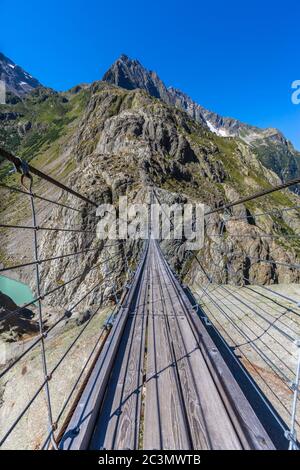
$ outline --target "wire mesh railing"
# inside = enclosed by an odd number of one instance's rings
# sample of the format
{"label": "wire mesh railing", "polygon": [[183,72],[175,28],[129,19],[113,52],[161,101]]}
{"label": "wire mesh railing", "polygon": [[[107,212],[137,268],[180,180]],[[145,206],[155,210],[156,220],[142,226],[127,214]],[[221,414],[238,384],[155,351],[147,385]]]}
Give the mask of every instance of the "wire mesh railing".
{"label": "wire mesh railing", "polygon": [[[87,207],[91,206],[94,212],[97,204],[85,196],[59,182],[1,149],[1,154],[14,164],[17,170],[22,176],[22,189],[5,184],[1,184],[2,190],[17,193],[20,198],[25,198],[31,208],[31,225],[16,224],[12,223],[0,224],[0,228],[7,232],[11,230],[30,231],[32,235],[33,253],[31,260],[2,267],[0,272],[5,274],[15,271],[19,273],[24,268],[33,268],[35,272],[35,281],[34,290],[36,294],[32,300],[5,313],[1,317],[1,322],[6,322],[20,318],[25,309],[31,306],[35,308],[38,321],[38,333],[26,343],[24,349],[3,365],[0,371],[0,380],[4,382],[8,374],[30,354],[32,354],[39,346],[42,370],[42,379],[12,419],[8,420],[9,424],[1,427],[0,446],[3,446],[12,435],[28,411],[42,394],[46,402],[47,418],[48,424],[44,434],[46,440],[37,447],[42,448],[57,448],[57,442],[60,432],[59,427],[67,412],[76,398],[80,384],[89,374],[90,363],[97,355],[114,319],[117,314],[120,304],[127,291],[134,272],[134,267],[128,258],[125,240],[118,240],[114,242],[98,241],[96,248],[85,248],[53,256],[42,257],[41,253],[39,235],[42,231],[47,232],[71,232],[75,236],[96,235],[96,230],[63,225],[59,227],[48,225],[40,224],[38,219],[40,211],[37,207],[37,201],[69,211],[81,213],[81,209],[76,207],[76,199],[80,199],[85,205],[85,214],[88,210]],[[113,297],[114,307],[105,322],[101,321],[99,327],[97,337],[85,362],[80,370],[70,391],[62,402],[58,413],[54,413],[51,386],[54,375],[66,365],[66,360],[75,349],[81,339],[100,311],[106,304],[110,305]],[[103,287],[103,292],[97,307],[82,324],[74,338],[55,363],[49,360],[49,355],[52,351],[47,351],[47,341],[57,328],[64,320],[68,321],[76,309],[93,294],[98,291]],[[93,285],[89,284],[89,289],[83,289],[82,295],[77,295],[74,302],[49,324],[45,320],[45,301],[56,295],[76,281],[76,288],[80,287],[80,282],[90,273],[103,267],[108,267],[112,261],[118,261],[120,265],[118,271],[115,265],[107,269]],[[49,263],[80,259],[82,264],[82,256],[87,256],[84,266],[76,266],[79,273],[48,289],[44,289],[44,284],[41,280],[41,267]],[[73,204],[64,203],[42,195],[32,192],[35,184],[32,174],[36,175],[44,181],[73,197]],[[123,279],[123,284],[119,288],[115,286],[116,270]],[[96,262],[94,257],[87,258],[95,252],[100,252],[100,261]],[[102,252],[118,250],[102,259]],[[109,285],[108,294],[104,295],[107,282]],[[24,186],[28,180],[29,187]],[[134,264],[139,261],[135,259]]]}
{"label": "wire mesh railing", "polygon": [[[300,283],[300,265],[296,248],[300,249],[300,232],[292,230],[276,231],[276,223],[271,223],[269,232],[261,221],[267,217],[270,219],[293,213],[296,218],[300,216],[298,199],[294,198],[296,202],[287,207],[268,207],[251,211],[246,207],[249,201],[253,203],[259,201],[262,206],[266,197],[273,193],[299,184],[299,179],[288,182],[206,211],[204,229],[204,247],[198,252],[190,253],[188,260],[191,273],[188,277],[188,282],[205,318],[205,324],[215,329],[230,350],[240,357],[241,367],[246,368],[258,393],[272,413],[288,442],[289,449],[299,449],[297,434],[300,430],[299,376],[300,360],[300,299],[282,290],[272,289],[271,283],[280,284],[275,276],[259,284],[259,269],[264,265],[275,273],[279,269],[293,274],[295,282]],[[159,205],[164,207],[154,186],[154,195]],[[264,239],[273,244],[265,253]],[[261,240],[262,246],[261,252],[257,251],[257,240]],[[235,214],[233,209],[243,208],[242,214]],[[285,420],[285,426],[277,417],[276,412]],[[257,269],[258,275],[251,276],[251,271]],[[270,409],[269,400],[275,408],[275,413]],[[169,218],[172,229],[172,220],[169,214],[164,214]],[[197,267],[191,267],[191,260]]]}

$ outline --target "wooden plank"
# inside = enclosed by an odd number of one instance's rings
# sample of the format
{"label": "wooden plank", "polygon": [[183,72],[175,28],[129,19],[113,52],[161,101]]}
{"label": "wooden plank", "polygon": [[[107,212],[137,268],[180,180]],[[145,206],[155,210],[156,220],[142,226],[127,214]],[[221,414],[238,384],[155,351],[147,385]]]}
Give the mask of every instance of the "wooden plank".
{"label": "wooden plank", "polygon": [[152,257],[150,268],[151,269],[150,276],[150,307],[148,329],[147,377],[146,386],[143,449],[190,449],[191,446],[182,405],[182,399],[179,386],[174,361],[167,336],[165,314],[158,286],[157,274]]}
{"label": "wooden plank", "polygon": [[145,337],[147,310],[146,300],[147,298],[147,280],[148,270],[145,268],[145,275],[141,285],[139,294],[140,304],[134,314],[136,320],[133,332],[133,345],[132,350],[129,356],[128,367],[126,372],[125,381],[122,399],[122,411],[119,422],[115,445],[114,449],[138,449],[139,445],[139,433],[140,427],[141,405],[143,378],[143,365],[145,346]]}
{"label": "wooden plank", "polygon": [[[158,388],[158,372],[156,348],[157,348],[157,340],[155,328],[156,326],[153,314],[162,314],[161,307],[161,303],[159,298],[154,300],[153,295],[153,288],[154,278],[152,257],[151,257],[149,279],[150,283],[149,298],[148,326],[147,343],[146,383],[145,411],[144,416],[143,449],[162,449],[162,441],[160,419],[160,408]],[[149,255],[151,256],[152,246],[149,246]],[[155,308],[153,303],[155,300]]]}
{"label": "wooden plank", "polygon": [[131,289],[126,297],[124,304],[120,310],[116,320],[99,357],[85,389],[76,408],[73,416],[69,424],[59,445],[59,449],[78,450],[87,449],[95,426],[96,420],[103,398],[113,363],[118,350],[122,335],[127,321],[128,313],[128,306],[130,305],[139,283],[144,264],[146,259],[147,251],[145,251],[143,258],[140,263],[136,272]]}
{"label": "wooden plank", "polygon": [[[186,315],[186,311],[181,301],[181,292],[176,291],[172,282],[173,278],[172,273],[166,269],[165,264],[160,257],[159,263],[167,292],[167,307],[176,311],[176,316],[170,318],[170,326],[173,338],[176,357],[184,358],[178,362],[178,366],[182,385],[187,403],[187,412],[191,426],[191,431],[195,448],[202,444],[202,436],[199,436],[199,427],[193,425],[201,420],[202,426],[200,431],[205,432],[207,441],[208,448],[217,449],[241,449],[240,441],[233,426],[224,406],[223,402],[216,388],[202,355],[195,337],[191,329]],[[197,419],[193,418],[197,415]]]}
{"label": "wooden plank", "polygon": [[147,280],[148,259],[143,270],[141,283],[138,288],[136,301],[132,301],[129,310],[129,317],[115,362],[111,378],[108,385],[106,396],[99,417],[91,445],[91,448],[120,449],[138,449],[140,411],[143,376],[143,361],[145,340]]}
{"label": "wooden plank", "polygon": [[[244,449],[270,450],[274,450],[275,448],[271,440],[265,430],[232,374],[201,321],[198,315],[194,310],[190,302],[178,281],[173,275],[174,282],[178,290],[182,292],[181,298],[184,303],[189,320],[193,331],[201,350],[205,362],[214,381],[225,406],[228,414],[236,429]],[[170,272],[170,269],[165,262],[166,269]]]}

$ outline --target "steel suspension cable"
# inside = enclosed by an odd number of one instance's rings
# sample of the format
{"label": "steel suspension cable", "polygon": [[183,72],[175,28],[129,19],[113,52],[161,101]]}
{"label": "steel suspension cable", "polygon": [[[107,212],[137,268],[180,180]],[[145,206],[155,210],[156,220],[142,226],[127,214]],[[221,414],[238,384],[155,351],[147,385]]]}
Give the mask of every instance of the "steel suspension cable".
{"label": "steel suspension cable", "polygon": [[54,227],[36,226],[38,227],[20,225],[4,224],[0,224],[0,228],[24,229],[33,230],[53,231],[68,232],[89,233],[97,234],[96,233],[96,231],[92,230],[78,229],[70,228]]}
{"label": "steel suspension cable", "polygon": [[[57,201],[41,196],[35,193],[32,193],[32,196],[37,199],[56,205],[65,208],[81,213],[83,211],[81,210]],[[31,196],[29,192],[21,189],[20,188],[12,187],[2,183],[0,183],[0,187],[15,192]]]}
{"label": "steel suspension cable", "polygon": [[[28,165],[29,172],[37,176],[66,191],[76,197],[96,207],[98,207],[96,203],[85,196],[58,181],[29,164]],[[22,163],[20,159],[16,157],[9,152],[2,148],[0,148],[0,155],[4,158],[10,162],[18,169]]]}
{"label": "steel suspension cable", "polygon": [[[227,204],[213,210],[211,210],[205,213],[206,216],[220,211],[229,209],[229,208],[234,206],[257,198],[291,186],[300,183],[300,177],[299,179],[290,181],[278,186],[261,192],[245,198],[242,198],[232,203]],[[289,436],[285,436],[290,440],[290,448],[294,448],[293,446],[297,447],[297,443],[295,443],[294,430],[295,423],[296,421],[295,417],[295,413],[297,398],[299,383],[300,365],[300,353],[296,379],[297,387],[294,397],[291,422],[291,430]],[[271,362],[269,365],[266,356],[265,361],[271,368],[275,374],[283,375],[286,382],[289,382],[288,378],[282,372],[276,365]],[[198,257],[194,253],[194,257],[197,261],[208,280],[208,285],[212,282],[211,278],[203,267]],[[227,319],[226,313],[222,310],[216,302],[217,307],[223,312]],[[265,357],[262,351],[258,348],[258,352],[260,356],[260,352]],[[288,265],[290,267],[290,263],[284,263],[284,265]],[[275,366],[277,373],[274,371],[273,366]],[[160,201],[156,195],[156,198],[160,204]],[[256,350],[256,345],[253,345],[254,349]],[[226,221],[222,221],[223,226]],[[237,326],[233,323],[233,324],[237,330]],[[277,262],[277,264],[282,264],[281,262]],[[269,262],[271,260],[264,260]],[[288,384],[285,385],[290,388]],[[296,264],[294,267],[298,267]],[[211,297],[208,293],[207,295]],[[213,299],[211,300],[215,303]]]}
{"label": "steel suspension cable", "polygon": [[268,195],[280,190],[285,189],[300,183],[300,178],[295,178],[297,179],[290,180],[286,182],[279,185],[274,186],[268,189],[260,191],[251,195],[241,198],[237,200],[208,211],[204,214],[205,216],[213,214],[222,211],[226,210],[233,207],[258,198]]}
{"label": "steel suspension cable", "polygon": [[[65,358],[70,349],[68,347],[67,353],[64,353],[58,362],[47,376],[47,377],[29,402],[21,412],[7,432],[0,442],[0,446],[2,445],[18,423],[28,409],[41,391],[42,391],[44,387],[52,377],[52,375],[62,362]],[[42,337],[44,340],[49,333],[66,315],[64,314],[61,318],[44,333],[34,344],[34,346],[40,342]],[[98,283],[75,304],[67,311],[70,312],[100,284]],[[18,358],[14,364],[10,364],[3,372],[1,372],[0,378],[18,362],[22,358]],[[26,352],[22,354],[22,357],[33,348],[33,344]],[[96,315],[96,311],[88,321],[89,322]],[[56,428],[56,423],[53,423],[53,427]],[[115,273],[115,271],[111,271],[109,274]],[[97,313],[100,308],[102,306],[98,306]],[[52,429],[50,429],[50,433],[53,433]],[[79,333],[78,338],[82,335]],[[72,343],[72,347],[73,347],[75,343]],[[52,443],[55,445],[57,443]]]}
{"label": "steel suspension cable", "polygon": [[[99,250],[99,246],[98,248],[86,249],[76,252],[70,253],[62,255],[58,255],[56,256],[38,260],[39,261],[33,261],[17,265],[11,266],[4,268],[0,268],[0,272],[17,269],[38,264],[36,263],[40,264],[51,261],[63,259],[68,257],[75,256],[85,253],[92,252]],[[106,248],[119,245],[117,244],[119,243],[115,243],[113,244],[104,246],[103,249]]]}

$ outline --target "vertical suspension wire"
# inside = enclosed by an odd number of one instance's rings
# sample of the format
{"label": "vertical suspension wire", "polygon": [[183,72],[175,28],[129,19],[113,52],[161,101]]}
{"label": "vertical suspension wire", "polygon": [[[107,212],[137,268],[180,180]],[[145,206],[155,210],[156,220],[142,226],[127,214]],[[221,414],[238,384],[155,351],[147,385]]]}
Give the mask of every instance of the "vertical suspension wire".
{"label": "vertical suspension wire", "polygon": [[53,418],[49,382],[51,380],[51,376],[48,373],[46,356],[45,339],[45,334],[43,324],[43,317],[42,304],[40,282],[39,256],[38,249],[38,238],[37,233],[38,229],[34,196],[32,189],[33,182],[31,178],[29,191],[30,195],[32,218],[32,223],[34,228],[33,233],[33,244],[34,258],[36,262],[35,267],[36,283],[36,287],[38,299],[38,316],[39,330],[41,337],[40,345],[41,351],[41,356],[43,372],[44,377],[45,381],[44,389],[46,397],[47,404],[48,422],[49,432],[51,436],[51,442],[54,449],[58,449],[55,439],[54,432],[56,428]]}
{"label": "vertical suspension wire", "polygon": [[293,385],[294,392],[293,397],[291,415],[291,420],[290,429],[287,436],[289,440],[289,450],[299,450],[297,443],[296,428],[295,430],[296,419],[297,407],[299,391],[300,373],[300,339],[295,341],[298,352],[298,356],[295,377],[295,381]]}

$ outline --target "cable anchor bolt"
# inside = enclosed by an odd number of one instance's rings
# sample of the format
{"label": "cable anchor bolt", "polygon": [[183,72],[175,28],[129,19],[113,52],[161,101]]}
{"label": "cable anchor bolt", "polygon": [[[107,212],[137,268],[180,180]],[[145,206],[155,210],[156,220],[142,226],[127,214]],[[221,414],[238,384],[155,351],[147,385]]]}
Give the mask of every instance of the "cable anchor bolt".
{"label": "cable anchor bolt", "polygon": [[294,430],[294,432],[288,431],[290,430],[285,430],[284,435],[285,438],[290,441],[294,443],[296,443],[296,434]]}
{"label": "cable anchor bolt", "polygon": [[[31,192],[31,190],[33,182],[33,178],[31,174],[30,175],[29,167],[28,163],[24,160],[17,156],[18,162],[17,164],[14,164],[14,166],[17,172],[21,174],[21,184],[27,191]],[[29,188],[26,187],[24,183],[24,178],[28,178],[30,180],[30,184]]]}

